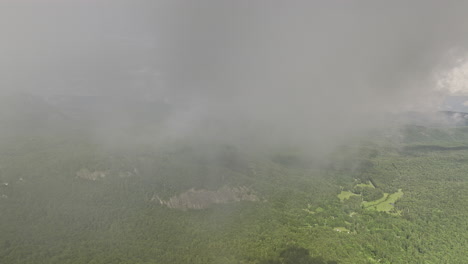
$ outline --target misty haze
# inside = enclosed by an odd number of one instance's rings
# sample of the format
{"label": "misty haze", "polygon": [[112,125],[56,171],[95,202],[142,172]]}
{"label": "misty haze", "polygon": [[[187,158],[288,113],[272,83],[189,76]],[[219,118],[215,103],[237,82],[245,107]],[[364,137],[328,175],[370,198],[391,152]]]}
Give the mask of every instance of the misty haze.
{"label": "misty haze", "polygon": [[467,1],[428,1],[184,0],[0,0],[0,263],[165,263],[350,264],[393,263],[468,263],[468,32]]}

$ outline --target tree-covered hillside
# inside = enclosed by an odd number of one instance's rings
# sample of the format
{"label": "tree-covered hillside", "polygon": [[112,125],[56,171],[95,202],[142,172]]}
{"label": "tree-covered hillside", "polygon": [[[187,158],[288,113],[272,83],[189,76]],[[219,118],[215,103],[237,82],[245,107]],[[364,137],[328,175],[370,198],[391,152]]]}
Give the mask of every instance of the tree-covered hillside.
{"label": "tree-covered hillside", "polygon": [[303,263],[467,263],[468,231],[468,134],[466,127],[442,128],[411,126],[399,130],[398,141],[378,134],[359,142],[340,147],[330,155],[327,162],[317,162],[297,148],[278,148],[269,152],[253,152],[241,145],[206,142],[186,139],[156,144],[143,144],[137,140],[123,144],[96,141],[86,126],[67,125],[55,130],[54,125],[69,122],[58,119],[38,133],[26,130],[15,133],[4,133],[0,144],[0,263]]}

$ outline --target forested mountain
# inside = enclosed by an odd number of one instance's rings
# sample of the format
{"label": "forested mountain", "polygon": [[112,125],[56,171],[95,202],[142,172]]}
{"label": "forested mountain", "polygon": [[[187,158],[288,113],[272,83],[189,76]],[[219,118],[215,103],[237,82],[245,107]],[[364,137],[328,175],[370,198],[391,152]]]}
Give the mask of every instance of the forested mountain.
{"label": "forested mountain", "polygon": [[[277,148],[268,152],[254,151],[241,145],[216,142],[212,144],[192,138],[182,138],[151,144],[127,137],[138,130],[145,137],[158,131],[148,124],[158,124],[151,116],[127,124],[116,140],[102,141],[94,123],[84,115],[80,116],[81,102],[75,105],[73,114],[59,104],[33,97],[21,97],[7,102],[19,108],[10,115],[2,113],[2,137],[0,149],[0,263],[329,263],[467,263],[468,233],[468,128],[461,126],[447,126],[431,127],[407,124],[389,136],[389,131],[378,131],[371,136],[340,147],[330,154],[329,162],[316,162],[299,148]],[[168,110],[159,117],[159,122],[171,112]],[[143,111],[151,106],[144,105],[134,111]],[[123,127],[113,126],[100,131],[108,131]],[[170,108],[149,103],[160,110]]]}

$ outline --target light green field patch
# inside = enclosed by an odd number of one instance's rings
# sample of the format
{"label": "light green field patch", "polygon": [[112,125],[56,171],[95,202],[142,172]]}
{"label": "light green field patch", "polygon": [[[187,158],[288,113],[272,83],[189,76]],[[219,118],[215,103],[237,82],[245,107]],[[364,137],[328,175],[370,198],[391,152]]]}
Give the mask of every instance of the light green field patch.
{"label": "light green field patch", "polygon": [[334,230],[338,232],[342,232],[349,233],[350,231],[350,230],[344,227],[335,227]]}
{"label": "light green field patch", "polygon": [[401,216],[401,215],[403,211],[401,210],[399,210],[395,212],[387,212],[390,214],[396,216]]}
{"label": "light green field patch", "polygon": [[353,196],[360,196],[349,191],[341,191],[341,193],[336,196],[340,199],[341,203],[342,202],[347,199],[348,199]]}
{"label": "light green field patch", "polygon": [[389,195],[387,200],[384,203],[377,205],[377,210],[380,211],[385,211],[387,212],[394,208],[394,204],[397,200],[403,196],[403,192],[402,189],[399,189],[398,191],[394,193]]}
{"label": "light green field patch", "polygon": [[366,209],[370,207],[374,207],[379,204],[385,202],[388,197],[389,194],[388,193],[384,193],[384,196],[381,198],[377,200],[373,201],[368,201],[370,202],[364,201],[363,200],[362,204]]}
{"label": "light green field patch", "polygon": [[363,183],[358,184],[354,187],[370,188],[374,188],[375,190],[375,186],[369,181],[368,180],[367,184]]}
{"label": "light green field patch", "polygon": [[389,213],[393,208],[394,210],[394,203],[403,195],[403,191],[400,189],[396,192],[391,194],[385,193],[384,192],[384,197],[378,200],[369,202],[362,202],[362,206],[363,205],[365,209],[374,210],[382,212],[386,212]]}

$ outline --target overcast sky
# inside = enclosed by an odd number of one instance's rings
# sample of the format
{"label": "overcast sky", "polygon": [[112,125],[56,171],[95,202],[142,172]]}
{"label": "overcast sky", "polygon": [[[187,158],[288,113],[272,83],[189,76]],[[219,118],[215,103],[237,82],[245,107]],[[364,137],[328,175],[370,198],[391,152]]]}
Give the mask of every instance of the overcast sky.
{"label": "overcast sky", "polygon": [[341,130],[350,130],[369,125],[383,113],[426,109],[441,109],[446,95],[467,95],[468,2],[464,1],[287,1],[159,0],[102,1],[98,0],[1,0],[0,5],[0,51],[1,91],[27,91],[38,94],[78,94],[128,96],[161,98],[172,103],[184,105],[184,113],[177,117],[190,119],[211,116],[227,119],[246,119],[272,123],[284,128],[296,127],[294,134],[316,135],[317,139]]}
{"label": "overcast sky", "polygon": [[[270,86],[259,88],[285,90],[286,82],[291,90],[300,86],[307,90],[313,90],[320,86],[346,93],[349,89],[356,93],[356,87],[369,86],[378,95],[387,96],[393,90],[406,89],[417,82],[426,81],[430,75],[456,60],[465,60],[466,32],[465,4],[460,1],[326,1],[160,1],[22,0],[4,0],[0,2],[1,55],[2,83],[5,89],[58,90],[77,92],[81,90],[96,93],[104,91],[108,93],[131,89],[135,86],[154,86],[166,76],[165,88],[183,90],[184,94],[216,93],[233,95],[233,90],[246,89],[251,90],[253,86]],[[467,64],[463,61],[457,73],[451,75],[451,91],[466,93],[466,83],[454,82],[467,74]],[[339,88],[346,82],[350,88]]]}

